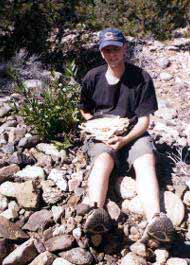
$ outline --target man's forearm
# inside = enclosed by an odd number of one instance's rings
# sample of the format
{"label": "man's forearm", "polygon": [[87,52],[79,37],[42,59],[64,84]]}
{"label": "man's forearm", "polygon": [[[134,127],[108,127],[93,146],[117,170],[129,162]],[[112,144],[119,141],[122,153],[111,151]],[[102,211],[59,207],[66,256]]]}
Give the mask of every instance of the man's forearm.
{"label": "man's forearm", "polygon": [[149,126],[150,120],[149,116],[144,116],[139,118],[137,123],[129,133],[125,136],[124,135],[124,140],[126,144],[127,144],[133,140],[140,136],[147,130]]}
{"label": "man's forearm", "polygon": [[81,111],[80,109],[81,114],[85,120],[88,120],[94,116],[89,112],[81,109]]}

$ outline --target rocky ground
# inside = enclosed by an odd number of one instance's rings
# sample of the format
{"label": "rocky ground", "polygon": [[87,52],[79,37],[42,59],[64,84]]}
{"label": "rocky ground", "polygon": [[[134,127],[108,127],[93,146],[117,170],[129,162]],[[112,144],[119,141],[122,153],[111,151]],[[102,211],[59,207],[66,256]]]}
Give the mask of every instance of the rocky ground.
{"label": "rocky ground", "polygon": [[17,94],[6,95],[0,98],[0,233],[0,264],[7,265],[27,264],[34,265],[65,265],[74,264],[83,265],[87,264],[112,265],[142,265],[146,264],[165,265],[181,265],[190,264],[190,141],[190,58],[189,54],[190,46],[190,39],[179,38],[165,43],[154,41],[147,41],[141,45],[141,49],[136,55],[139,64],[145,68],[153,77],[159,102],[159,108],[152,120],[149,132],[154,138],[157,149],[157,169],[161,192],[161,204],[174,224],[176,233],[173,244],[160,245],[150,242],[148,246],[138,243],[147,224],[136,190],[134,178],[131,173],[111,181],[107,204],[107,208],[114,224],[113,231],[103,236],[95,235],[87,239],[82,231],[86,216],[82,216],[82,209],[77,207],[86,193],[89,166],[81,149],[81,144],[66,150],[57,150],[53,144],[41,142],[38,136],[32,134],[31,128],[25,125],[22,118],[14,114],[9,104],[12,98],[21,103],[21,96]]}

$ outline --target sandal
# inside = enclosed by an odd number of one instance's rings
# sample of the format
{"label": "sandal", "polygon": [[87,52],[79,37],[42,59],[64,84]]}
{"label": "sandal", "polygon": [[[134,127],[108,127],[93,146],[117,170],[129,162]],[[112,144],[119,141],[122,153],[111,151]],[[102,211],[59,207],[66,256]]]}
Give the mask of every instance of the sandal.
{"label": "sandal", "polygon": [[107,212],[102,208],[96,208],[98,209],[94,209],[88,214],[84,227],[84,232],[87,233],[98,234],[102,234],[108,232],[111,228],[111,220]]}
{"label": "sandal", "polygon": [[174,229],[173,225],[171,221],[167,216],[167,215],[163,213],[159,213],[154,216],[151,221],[147,226],[142,237],[141,242],[146,242],[149,238],[154,239],[158,241],[159,242],[163,242],[168,243],[172,241],[173,239]]}

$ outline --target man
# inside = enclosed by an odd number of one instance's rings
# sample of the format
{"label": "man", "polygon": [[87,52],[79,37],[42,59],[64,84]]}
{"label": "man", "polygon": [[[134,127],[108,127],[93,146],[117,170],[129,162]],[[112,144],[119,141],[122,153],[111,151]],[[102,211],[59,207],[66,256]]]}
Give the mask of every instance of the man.
{"label": "man", "polygon": [[136,66],[125,62],[126,40],[121,31],[113,28],[108,28],[103,30],[99,34],[99,50],[106,64],[95,68],[88,72],[83,80],[79,108],[84,119],[88,120],[99,115],[105,114],[118,115],[122,117],[126,117],[132,120],[137,120],[133,127],[127,135],[121,136],[115,136],[106,143],[96,142],[87,142],[87,152],[93,162],[93,165],[89,177],[88,186],[89,190],[88,197],[84,202],[93,208],[95,204],[96,206],[88,216],[85,226],[85,231],[88,232],[93,230],[103,232],[110,229],[110,223],[108,214],[104,209],[110,176],[114,167],[120,168],[123,163],[128,163],[129,167],[133,166],[136,176],[137,190],[141,200],[146,217],[149,223],[143,237],[142,241],[149,237],[153,237],[160,241],[170,241],[172,236],[173,228],[172,224],[165,214],[160,213],[159,190],[155,168],[155,160],[152,140],[150,136],[147,132],[150,120],[150,115],[158,109],[154,86],[151,78],[148,73]]}

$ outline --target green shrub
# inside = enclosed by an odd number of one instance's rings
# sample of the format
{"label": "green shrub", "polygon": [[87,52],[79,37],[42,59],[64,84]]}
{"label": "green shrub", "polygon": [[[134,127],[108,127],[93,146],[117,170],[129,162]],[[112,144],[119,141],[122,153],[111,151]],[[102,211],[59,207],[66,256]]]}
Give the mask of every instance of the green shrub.
{"label": "green shrub", "polygon": [[118,27],[124,30],[126,34],[141,37],[146,35],[153,36],[159,39],[165,39],[170,37],[173,30],[178,27],[184,26],[187,20],[187,13],[189,12],[190,2],[189,0],[127,0],[129,1],[121,0],[116,1],[112,0],[95,0],[95,9],[94,13],[96,14],[97,25],[104,27],[112,26],[114,27]]}
{"label": "green shrub", "polygon": [[78,121],[77,110],[77,105],[79,93],[79,86],[74,80],[72,76],[75,72],[76,75],[75,66],[73,62],[72,62],[67,69],[64,80],[62,83],[56,81],[52,81],[49,86],[39,95],[35,95],[33,91],[25,88],[23,84],[19,84],[20,90],[24,96],[24,100],[22,105],[19,111],[20,115],[24,117],[25,124],[32,126],[35,132],[39,135],[44,139],[49,140],[53,140],[58,138],[56,137],[60,134],[64,137],[64,141],[68,143],[68,139],[70,140]]}

